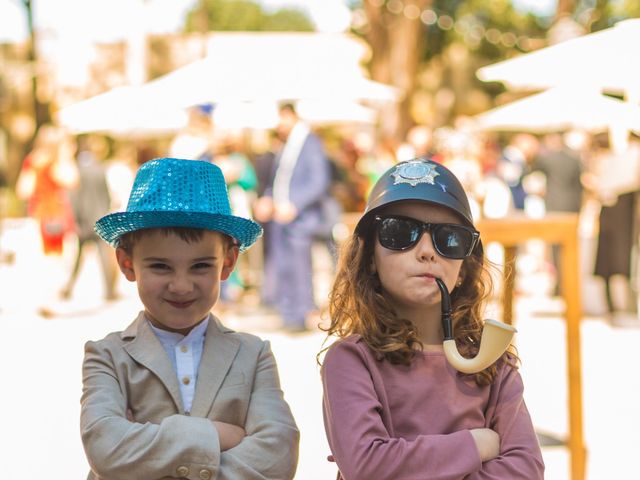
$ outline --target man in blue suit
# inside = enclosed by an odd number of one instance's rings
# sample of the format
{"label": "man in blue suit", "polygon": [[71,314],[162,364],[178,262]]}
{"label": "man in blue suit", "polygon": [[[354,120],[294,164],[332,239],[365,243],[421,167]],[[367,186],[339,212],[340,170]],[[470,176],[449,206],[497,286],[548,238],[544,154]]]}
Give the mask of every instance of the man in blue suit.
{"label": "man in blue suit", "polygon": [[306,331],[305,319],[315,308],[311,251],[313,241],[323,224],[323,205],[330,195],[330,166],[320,139],[310,131],[310,127],[299,119],[292,104],[283,104],[279,110],[279,121],[277,132],[284,142],[282,149],[276,158],[272,184],[265,190],[265,194],[256,204],[254,214],[257,220],[263,222],[270,221],[267,253],[265,260],[265,288],[270,291],[276,307],[282,317],[285,329],[291,332]]}

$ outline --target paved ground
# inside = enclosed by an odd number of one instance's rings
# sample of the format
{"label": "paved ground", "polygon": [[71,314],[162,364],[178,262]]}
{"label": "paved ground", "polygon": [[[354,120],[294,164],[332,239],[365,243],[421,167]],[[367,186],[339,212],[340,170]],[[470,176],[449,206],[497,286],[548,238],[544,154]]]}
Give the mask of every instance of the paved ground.
{"label": "paved ground", "polygon": [[[72,480],[86,478],[87,467],[78,433],[79,405],[83,344],[127,325],[140,307],[131,284],[121,284],[122,299],[108,304],[102,302],[102,289],[95,253],[91,251],[85,262],[74,298],[66,304],[55,300],[69,257],[57,262],[42,258],[33,225],[16,222],[5,225],[0,248],[16,253],[13,264],[0,264],[0,326],[3,332],[0,356],[4,393],[0,398],[0,421],[3,443],[0,453],[0,478],[7,480],[30,478]],[[629,317],[624,325],[612,326],[604,317],[593,316],[584,318],[582,330],[585,441],[588,451],[588,479],[638,479],[636,456],[640,446],[640,377],[637,373],[637,346],[640,342],[640,330],[637,318]],[[256,333],[271,341],[279,366],[283,388],[302,432],[298,480],[335,479],[335,468],[325,460],[328,453],[321,417],[321,388],[315,355],[321,349],[324,336],[319,332],[291,337],[279,331],[277,316],[256,307],[248,306],[239,311],[225,313],[226,323],[232,327]],[[565,341],[561,302],[540,294],[520,295],[516,303],[519,349],[528,405],[538,432],[561,439],[567,432]],[[543,447],[548,480],[568,480],[568,453],[563,446]],[[48,307],[56,316],[43,315],[42,307]],[[326,288],[326,274],[321,280],[320,289]],[[521,283],[539,281],[533,275]]]}

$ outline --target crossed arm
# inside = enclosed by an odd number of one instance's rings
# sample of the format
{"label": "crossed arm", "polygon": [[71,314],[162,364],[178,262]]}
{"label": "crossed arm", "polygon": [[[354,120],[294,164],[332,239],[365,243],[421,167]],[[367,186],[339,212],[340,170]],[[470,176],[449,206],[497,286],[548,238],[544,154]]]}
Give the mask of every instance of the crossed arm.
{"label": "crossed arm", "polygon": [[83,392],[81,410],[81,432],[86,454],[95,477],[104,480],[127,480],[176,478],[178,466],[187,466],[190,473],[186,478],[196,480],[200,471],[206,469],[212,472],[212,477],[222,480],[236,478],[251,479],[293,479],[297,462],[299,433],[280,389],[276,366],[269,344],[265,342],[259,356],[245,424],[237,426],[204,418],[174,414],[165,417],[158,423],[136,422],[130,413],[124,387],[118,378],[111,354],[102,342],[90,342],[86,345],[83,372]]}
{"label": "crossed arm", "polygon": [[509,368],[509,378],[501,379],[501,387],[490,401],[494,403],[484,428],[466,429],[439,434],[422,434],[410,439],[392,435],[383,417],[386,408],[376,391],[382,386],[375,385],[365,357],[360,355],[356,346],[347,344],[326,355],[323,368],[325,426],[332,453],[344,478],[351,480],[374,478],[378,480],[392,479],[396,480],[415,479],[417,475],[432,479],[449,480],[471,479],[476,480],[501,479],[542,479],[544,469],[538,446],[522,396],[522,384],[517,371]]}

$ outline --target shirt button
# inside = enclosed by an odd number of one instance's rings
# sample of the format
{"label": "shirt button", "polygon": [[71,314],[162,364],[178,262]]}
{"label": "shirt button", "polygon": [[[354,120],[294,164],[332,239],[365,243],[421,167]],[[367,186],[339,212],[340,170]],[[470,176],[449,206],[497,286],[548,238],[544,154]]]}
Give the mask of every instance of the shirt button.
{"label": "shirt button", "polygon": [[204,469],[199,472],[199,478],[202,480],[210,480],[212,475],[210,470]]}
{"label": "shirt button", "polygon": [[189,474],[189,469],[188,467],[184,465],[181,465],[177,467],[176,472],[179,478],[186,478]]}
{"label": "shirt button", "polygon": [[182,378],[182,383],[185,385],[189,385],[190,383],[190,377],[186,376]]}
{"label": "shirt button", "polygon": [[188,352],[188,346],[186,345],[181,345],[180,348],[181,352],[185,353]]}

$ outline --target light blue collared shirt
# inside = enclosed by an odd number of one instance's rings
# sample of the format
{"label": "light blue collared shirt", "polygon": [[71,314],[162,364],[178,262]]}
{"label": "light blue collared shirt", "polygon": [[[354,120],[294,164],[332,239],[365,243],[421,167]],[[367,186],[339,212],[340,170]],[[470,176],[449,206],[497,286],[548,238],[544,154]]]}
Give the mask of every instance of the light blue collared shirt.
{"label": "light blue collared shirt", "polygon": [[210,317],[207,318],[190,331],[188,335],[185,336],[181,334],[160,329],[154,326],[147,320],[165,350],[171,361],[177,376],[181,395],[185,412],[189,413],[192,406],[195,391],[196,381],[203,350],[204,340]]}

